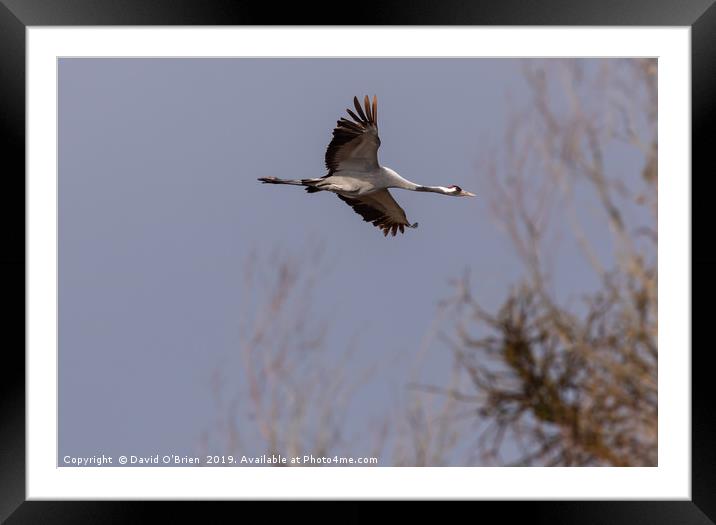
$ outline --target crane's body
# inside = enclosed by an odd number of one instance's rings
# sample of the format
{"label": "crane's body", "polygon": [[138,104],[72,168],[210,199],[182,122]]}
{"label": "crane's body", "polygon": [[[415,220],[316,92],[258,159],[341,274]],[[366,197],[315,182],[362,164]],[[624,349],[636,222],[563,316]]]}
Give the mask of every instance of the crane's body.
{"label": "crane's body", "polygon": [[364,171],[352,169],[335,171],[332,175],[315,179],[304,179],[296,182],[300,185],[308,185],[319,190],[328,191],[341,194],[348,197],[356,197],[391,188],[399,188],[417,191],[419,186],[403,178],[395,171],[386,167],[380,166],[376,169],[371,169]]}
{"label": "crane's body", "polygon": [[404,211],[393,198],[388,189],[395,188],[413,191],[431,192],[454,196],[475,196],[454,185],[445,187],[420,185],[407,180],[391,169],[380,165],[377,158],[377,151],[381,144],[377,126],[377,98],[373,98],[372,106],[367,95],[364,101],[365,112],[354,96],[354,105],[358,114],[347,110],[353,121],[341,117],[333,131],[333,138],[326,151],[326,165],[329,171],[327,175],[319,178],[305,179],[281,179],[274,177],[264,177],[259,179],[263,183],[297,185],[304,186],[309,193],[324,191],[335,193],[367,221],[380,228],[386,236],[390,232],[394,237],[399,229],[403,233],[405,227],[414,228],[418,223],[411,224],[407,219]]}

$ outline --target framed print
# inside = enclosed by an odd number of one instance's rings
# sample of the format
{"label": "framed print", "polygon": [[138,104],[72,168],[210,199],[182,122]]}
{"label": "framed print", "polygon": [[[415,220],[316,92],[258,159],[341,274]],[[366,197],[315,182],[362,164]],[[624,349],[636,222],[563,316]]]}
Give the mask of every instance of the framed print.
{"label": "framed print", "polygon": [[[17,363],[6,383],[2,516],[11,522],[38,521],[59,512],[74,522],[90,515],[137,516],[140,500],[472,500],[506,515],[549,522],[709,523],[714,515],[713,415],[707,407],[705,351],[691,342],[691,243],[692,215],[690,171],[704,163],[714,81],[712,47],[716,10],[709,1],[684,3],[678,13],[666,6],[541,5],[539,10],[453,4],[411,9],[382,4],[345,24],[324,11],[319,18],[221,2],[168,4],[5,1],[2,5],[3,120],[10,159],[8,195],[24,195],[24,209],[6,211],[16,255],[5,258],[8,291],[24,301],[9,324],[26,342],[10,350]],[[710,255],[696,252],[704,276],[698,289],[710,290]]]}

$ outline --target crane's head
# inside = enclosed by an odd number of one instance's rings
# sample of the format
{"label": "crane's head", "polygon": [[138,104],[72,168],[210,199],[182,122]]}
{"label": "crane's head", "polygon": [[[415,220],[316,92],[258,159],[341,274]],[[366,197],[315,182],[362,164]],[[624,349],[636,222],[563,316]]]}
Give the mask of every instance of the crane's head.
{"label": "crane's head", "polygon": [[446,195],[465,197],[472,197],[476,196],[475,194],[464,190],[456,185],[451,185],[447,187],[448,192],[447,190]]}

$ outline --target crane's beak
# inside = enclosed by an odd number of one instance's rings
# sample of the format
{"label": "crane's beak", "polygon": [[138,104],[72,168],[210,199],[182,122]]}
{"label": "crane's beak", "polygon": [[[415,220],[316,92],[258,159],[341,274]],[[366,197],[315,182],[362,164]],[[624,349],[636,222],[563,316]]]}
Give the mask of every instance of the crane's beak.
{"label": "crane's beak", "polygon": [[463,190],[459,195],[460,196],[471,197],[475,197],[476,195],[476,194],[466,191]]}

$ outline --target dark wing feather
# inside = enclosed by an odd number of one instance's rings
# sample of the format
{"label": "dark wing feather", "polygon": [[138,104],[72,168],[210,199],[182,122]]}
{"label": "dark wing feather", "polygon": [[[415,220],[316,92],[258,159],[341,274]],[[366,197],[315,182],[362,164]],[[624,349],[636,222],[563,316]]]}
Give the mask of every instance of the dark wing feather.
{"label": "dark wing feather", "polygon": [[369,99],[365,98],[365,111],[361,106],[356,96],[354,99],[354,105],[357,113],[347,108],[347,112],[353,121],[341,117],[333,131],[333,137],[327,148],[325,156],[325,162],[329,172],[328,176],[342,169],[351,169],[359,171],[369,171],[378,167],[377,151],[381,143],[378,133],[377,120],[377,97],[373,97],[372,109]]}
{"label": "dark wing feather", "polygon": [[354,96],[354,105],[357,111],[360,116],[362,123],[367,124],[368,120],[362,108],[361,107],[357,97]]}
{"label": "dark wing feather", "polygon": [[374,122],[374,118],[372,113],[371,110],[370,100],[368,96],[366,95],[364,99],[365,111],[366,114],[369,122]]}
{"label": "dark wing feather", "polygon": [[337,196],[352,207],[354,211],[363,217],[364,221],[369,222],[381,229],[386,237],[390,232],[394,237],[398,231],[404,233],[404,227],[414,227],[417,225],[411,225],[406,216],[404,211],[393,198],[388,190],[382,190],[370,194],[358,197],[348,197],[338,194]]}
{"label": "dark wing feather", "polygon": [[[349,115],[357,122],[359,122],[365,124],[365,121],[357,116],[354,112],[347,108],[346,110]],[[343,118],[341,118],[341,121],[351,122]]]}

